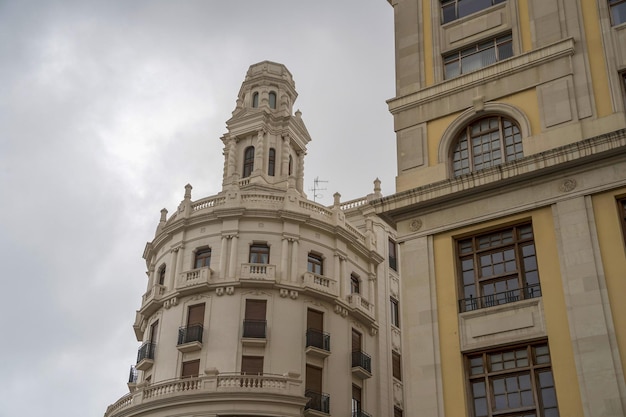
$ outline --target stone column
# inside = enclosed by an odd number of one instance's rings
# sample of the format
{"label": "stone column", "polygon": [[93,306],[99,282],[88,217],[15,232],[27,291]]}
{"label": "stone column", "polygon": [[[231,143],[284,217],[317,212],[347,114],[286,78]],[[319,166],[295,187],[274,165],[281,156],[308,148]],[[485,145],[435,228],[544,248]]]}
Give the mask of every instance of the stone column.
{"label": "stone column", "polygon": [[259,130],[257,133],[257,138],[255,148],[254,173],[255,172],[259,173],[264,172],[265,161],[264,158],[265,153],[264,150],[264,134],[265,134],[264,130]]}
{"label": "stone column", "polygon": [[228,248],[228,242],[229,236],[223,235],[221,238],[221,247],[219,263],[219,275],[218,275],[220,279],[225,279],[227,276],[227,270]]}
{"label": "stone column", "polygon": [[615,335],[615,331],[609,303],[592,208],[591,197],[583,196],[559,202],[553,206],[553,211],[561,269],[561,274],[572,345],[579,382],[581,399],[585,416],[621,417],[626,415],[623,403],[626,390]]}
{"label": "stone column", "polygon": [[304,181],[304,152],[299,152],[298,155],[298,160],[296,169],[297,173],[296,189],[300,192],[303,192],[304,188],[303,179]]}
{"label": "stone column", "polygon": [[290,273],[291,279],[290,281],[296,283],[298,282],[298,275],[297,277],[298,271],[298,240],[294,239],[293,239],[292,243],[291,256],[291,269]]}
{"label": "stone column", "polygon": [[288,269],[289,263],[289,239],[284,237],[283,237],[282,241],[281,256],[281,264],[280,268],[281,268],[279,276],[281,281],[289,281],[290,274]]}
{"label": "stone column", "polygon": [[231,239],[231,243],[228,273],[228,278],[232,280],[235,278],[235,274],[237,265],[237,247],[238,239],[237,235],[232,235]]}

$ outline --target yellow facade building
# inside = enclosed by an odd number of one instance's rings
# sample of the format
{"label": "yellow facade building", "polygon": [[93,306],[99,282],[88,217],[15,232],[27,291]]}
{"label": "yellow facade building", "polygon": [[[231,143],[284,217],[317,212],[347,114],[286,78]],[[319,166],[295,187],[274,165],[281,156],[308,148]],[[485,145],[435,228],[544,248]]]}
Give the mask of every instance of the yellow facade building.
{"label": "yellow facade building", "polygon": [[626,0],[389,0],[395,12],[396,96],[388,101],[397,137],[397,193],[373,202],[377,212],[397,229],[401,281],[404,388],[402,408],[404,416],[619,417],[626,416],[626,303],[622,300],[626,290],[626,127],[624,85],[626,70]]}

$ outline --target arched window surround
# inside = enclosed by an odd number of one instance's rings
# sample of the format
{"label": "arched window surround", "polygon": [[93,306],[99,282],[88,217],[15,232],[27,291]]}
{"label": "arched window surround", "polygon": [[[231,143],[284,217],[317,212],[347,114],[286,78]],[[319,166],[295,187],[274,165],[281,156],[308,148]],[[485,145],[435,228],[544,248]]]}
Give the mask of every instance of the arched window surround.
{"label": "arched window surround", "polygon": [[248,146],[244,151],[243,170],[242,174],[242,178],[248,177],[252,174],[254,167],[255,150],[254,146]]}
{"label": "arched window surround", "polygon": [[272,91],[270,91],[268,97],[269,101],[269,105],[271,109],[276,109],[277,97],[277,96],[276,92]]}
{"label": "arched window surround", "polygon": [[259,94],[258,92],[254,92],[252,95],[252,107],[254,108],[258,108],[259,102]]}
{"label": "arched window surround", "polygon": [[444,132],[438,148],[438,163],[447,165],[447,171],[450,177],[454,177],[451,159],[452,147],[462,129],[475,120],[493,115],[503,116],[511,119],[519,126],[521,135],[523,140],[531,135],[530,122],[524,113],[516,107],[508,104],[500,103],[485,103],[481,111],[477,111],[473,107],[460,114],[448,127]]}

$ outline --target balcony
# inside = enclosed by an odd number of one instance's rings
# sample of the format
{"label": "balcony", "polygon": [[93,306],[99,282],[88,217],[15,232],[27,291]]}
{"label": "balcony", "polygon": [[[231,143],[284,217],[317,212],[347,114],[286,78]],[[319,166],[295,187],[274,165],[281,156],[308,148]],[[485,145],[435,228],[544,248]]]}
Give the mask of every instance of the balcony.
{"label": "balcony", "polygon": [[320,393],[310,390],[306,390],[304,395],[309,399],[305,407],[305,416],[316,416],[321,414],[329,414],[330,404],[330,399],[329,395],[324,393]]}
{"label": "balcony", "polygon": [[267,324],[266,320],[245,319],[243,323],[242,343],[246,345],[253,346],[264,346],[266,343],[266,332]]}
{"label": "balcony", "polygon": [[305,290],[311,291],[318,295],[324,296],[328,298],[336,298],[338,295],[338,287],[334,279],[309,272],[305,272],[303,275],[303,285]]}
{"label": "balcony", "polygon": [[127,385],[130,392],[131,392],[136,388],[138,376],[137,370],[135,366],[131,365],[130,368],[128,381]]}
{"label": "balcony", "polygon": [[250,263],[246,264],[242,264],[241,269],[241,274],[240,281],[245,282],[259,284],[273,284],[275,281],[276,272],[275,274],[276,269],[275,265],[265,264]]}
{"label": "balcony", "polygon": [[136,369],[143,371],[147,370],[153,365],[154,361],[154,353],[157,345],[151,342],[146,342],[140,347],[138,351]]}
{"label": "balcony", "polygon": [[[301,392],[301,385],[302,381],[289,375],[278,375],[268,374],[243,376],[247,380],[242,385],[242,375],[238,373],[220,373],[216,371],[215,374],[191,378],[180,378],[147,385],[139,384],[133,392],[124,396],[108,407],[105,413],[105,417],[113,417],[131,415],[133,408],[149,405],[154,408],[164,404],[169,407],[193,403],[200,404],[209,411],[216,403],[223,404],[229,402],[232,407],[241,406],[242,401],[251,409],[260,410],[265,415],[270,415],[275,402],[268,403],[267,398],[276,398],[276,396],[291,396],[293,403],[293,415],[306,404]],[[243,394],[234,396],[232,394]]]}
{"label": "balcony", "polygon": [[357,350],[352,352],[352,358],[351,362],[352,366],[352,374],[356,377],[362,379],[367,379],[372,376],[371,369],[371,358],[367,353]]}
{"label": "balcony", "polygon": [[370,321],[374,321],[374,308],[373,304],[366,300],[359,293],[354,293],[347,296],[347,299],[351,308],[353,309],[353,313],[363,320]]}
{"label": "balcony", "polygon": [[540,284],[535,284],[518,289],[515,289],[479,297],[472,297],[459,300],[459,312],[461,313],[495,306],[515,302],[524,299],[530,299],[540,297],[542,296]]}
{"label": "balcony", "polygon": [[323,359],[330,355],[330,334],[314,329],[308,329],[306,333],[306,354]]}
{"label": "balcony", "polygon": [[156,284],[143,295],[142,300],[142,306],[140,312],[144,317],[148,317],[158,310],[163,304],[162,298],[166,291],[166,287],[160,284]]}
{"label": "balcony", "polygon": [[179,328],[178,338],[178,342],[177,347],[180,352],[185,353],[200,350],[202,346],[203,326],[204,325],[198,324]]}
{"label": "balcony", "polygon": [[372,417],[370,414],[362,410],[356,410],[352,411],[352,417]]}
{"label": "balcony", "polygon": [[176,291],[182,296],[207,291],[209,287],[212,272],[209,267],[202,267],[204,268],[193,269],[179,274],[176,284]]}

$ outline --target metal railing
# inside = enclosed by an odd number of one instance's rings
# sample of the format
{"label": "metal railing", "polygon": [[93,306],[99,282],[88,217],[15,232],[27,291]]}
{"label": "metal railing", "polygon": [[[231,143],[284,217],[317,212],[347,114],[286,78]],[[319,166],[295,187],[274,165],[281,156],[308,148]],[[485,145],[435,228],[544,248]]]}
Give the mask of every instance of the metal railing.
{"label": "metal railing", "polygon": [[471,311],[483,308],[491,307],[518,301],[524,299],[528,299],[540,297],[542,296],[540,284],[533,284],[519,289],[515,289],[479,297],[471,297],[459,300],[459,311],[462,312]]}
{"label": "metal railing", "polygon": [[144,359],[154,359],[154,355],[156,346],[156,344],[152,342],[146,342],[139,348],[137,358],[137,363]]}
{"label": "metal railing", "polygon": [[305,410],[310,409],[322,412],[328,414],[330,407],[330,398],[329,394],[316,392],[312,390],[306,390],[305,395],[309,400],[305,406]]}
{"label": "metal railing", "polygon": [[138,375],[135,366],[131,365],[130,368],[128,383],[136,383],[137,381]]}
{"label": "metal railing", "polygon": [[178,337],[178,345],[187,344],[185,343],[197,342],[202,343],[203,329],[203,325],[199,324],[192,325],[186,326],[179,328]]}
{"label": "metal railing", "polygon": [[312,346],[326,351],[330,351],[330,334],[315,329],[309,328],[306,333],[306,347]]}
{"label": "metal railing", "polygon": [[367,371],[367,372],[371,373],[371,358],[367,353],[357,350],[352,352],[352,367],[360,367]]}
{"label": "metal railing", "polygon": [[250,338],[266,338],[266,320],[245,319],[243,323],[243,337]]}

